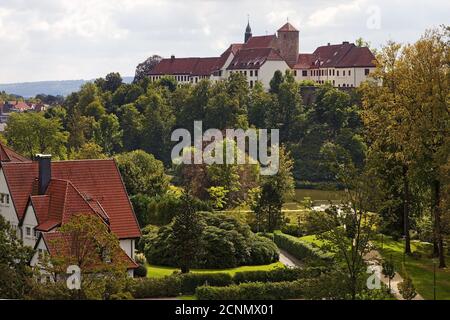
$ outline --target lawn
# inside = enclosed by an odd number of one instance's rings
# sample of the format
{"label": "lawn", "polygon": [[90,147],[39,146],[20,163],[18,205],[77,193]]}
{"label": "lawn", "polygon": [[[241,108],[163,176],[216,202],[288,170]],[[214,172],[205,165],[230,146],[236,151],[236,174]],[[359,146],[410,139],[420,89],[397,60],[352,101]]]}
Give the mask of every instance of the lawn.
{"label": "lawn", "polygon": [[[277,268],[284,267],[281,262],[278,262],[267,265],[253,266],[243,266],[235,268],[225,269],[192,269],[191,272],[198,273],[219,273],[223,272],[228,273],[232,276],[237,272],[247,271],[270,270]],[[147,268],[148,272],[147,273],[147,277],[152,277],[159,278],[173,274],[174,271],[178,271],[180,269],[169,267],[160,266],[152,265],[148,265]]]}
{"label": "lawn", "polygon": [[332,201],[342,200],[344,196],[344,191],[329,191],[325,190],[303,189],[296,189],[295,192],[294,200],[298,202],[299,202],[303,201],[305,197],[309,198],[313,201],[327,201],[331,200]]}
{"label": "lawn", "polygon": [[[412,251],[418,253],[418,257],[405,256],[405,265],[406,271],[413,281],[417,291],[426,299],[433,299],[433,274],[433,260],[429,257],[432,250],[431,244],[415,241],[411,242]],[[395,242],[389,237],[383,236],[383,246],[380,240],[375,242],[383,258],[387,259],[391,256],[397,271],[403,276],[405,275],[405,271],[401,268],[404,256],[403,254],[404,242],[402,241]],[[450,300],[450,269],[448,268],[443,270],[439,269],[436,264],[436,298],[440,300]],[[447,256],[447,266],[450,266],[450,258]]]}
{"label": "lawn", "polygon": [[309,235],[301,237],[299,239],[304,241],[307,242],[312,243],[318,246],[319,247],[321,247],[323,244],[324,243],[323,240],[319,240],[315,235]]}

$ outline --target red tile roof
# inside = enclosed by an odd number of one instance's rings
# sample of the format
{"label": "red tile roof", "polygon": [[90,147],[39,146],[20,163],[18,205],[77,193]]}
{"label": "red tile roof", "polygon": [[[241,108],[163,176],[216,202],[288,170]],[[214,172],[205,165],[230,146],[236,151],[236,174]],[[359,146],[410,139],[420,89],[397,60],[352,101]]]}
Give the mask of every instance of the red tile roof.
{"label": "red tile roof", "polygon": [[[117,167],[114,160],[79,160],[77,161],[58,161],[52,162],[52,179],[46,193],[50,197],[47,220],[65,222],[73,214],[82,212],[98,214],[109,221],[111,230],[121,239],[141,237],[140,230],[130,202]],[[29,197],[36,195],[36,183],[38,175],[38,162],[10,162],[2,163],[3,169],[16,211],[20,220],[22,220]],[[41,213],[44,208],[42,203],[39,203]],[[35,199],[32,199],[34,205]]]}
{"label": "red tile roof", "polygon": [[269,35],[265,36],[254,36],[252,37],[244,44],[243,49],[260,48],[270,48],[274,47],[274,41],[276,40],[276,36],[274,35]]}
{"label": "red tile roof", "polygon": [[345,42],[337,45],[330,45],[318,47],[313,54],[316,65],[314,66],[323,68],[332,67],[375,67],[374,63],[375,57],[368,48],[361,48],[352,43]]}
{"label": "red tile roof", "polygon": [[17,153],[2,143],[0,143],[0,162],[17,162],[30,161],[30,160],[23,156]]}
{"label": "red tile roof", "polygon": [[294,66],[294,69],[310,69],[314,61],[314,55],[312,54],[299,54],[297,62]]}
{"label": "red tile roof", "polygon": [[238,52],[232,61],[227,69],[229,70],[240,69],[259,69],[266,61],[271,60],[280,61],[284,61],[283,59],[277,51],[271,48],[256,48],[254,49],[243,49]]}
{"label": "red tile roof", "polygon": [[187,75],[198,76],[209,75],[213,72],[219,58],[217,56],[212,58],[178,58],[162,59],[153,69],[148,75]]}
{"label": "red tile roof", "polygon": [[283,25],[280,29],[277,30],[280,31],[286,31],[291,32],[289,31],[295,32],[299,31],[292,25],[288,22],[287,23]]}
{"label": "red tile roof", "polygon": [[[58,232],[52,232],[48,233],[43,233],[42,236],[49,253],[52,256],[63,256],[65,257],[76,256],[75,250],[76,252],[75,239],[71,235]],[[127,269],[134,269],[138,267],[137,263],[135,262],[120,248],[120,251],[118,252],[120,260],[126,264]],[[100,253],[98,256],[98,260],[99,266],[102,258]],[[90,266],[84,266],[85,268],[88,267],[94,268],[97,266],[95,264]],[[84,242],[83,245],[87,245]],[[94,244],[91,245],[94,247]]]}

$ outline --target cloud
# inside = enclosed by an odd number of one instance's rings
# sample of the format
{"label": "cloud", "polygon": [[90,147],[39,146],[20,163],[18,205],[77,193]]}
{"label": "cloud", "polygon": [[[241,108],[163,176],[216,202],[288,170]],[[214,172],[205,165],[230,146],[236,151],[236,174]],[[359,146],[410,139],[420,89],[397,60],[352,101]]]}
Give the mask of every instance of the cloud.
{"label": "cloud", "polygon": [[[313,2],[305,0],[85,0],[1,0],[0,5],[0,83],[45,80],[92,78],[103,76],[108,72],[117,71],[124,75],[132,75],[137,64],[153,54],[184,56],[218,56],[231,43],[242,42],[248,13],[254,35],[273,34],[287,19],[300,30],[300,46],[302,52],[310,52],[318,46],[329,42],[338,43],[345,40],[352,41],[361,36],[377,47],[389,39],[411,42],[418,38],[427,28],[448,22],[449,2],[441,0],[425,3],[419,0],[404,1],[394,0],[318,0]],[[368,14],[367,10],[371,5],[381,8],[381,22],[379,30],[367,28]]]}

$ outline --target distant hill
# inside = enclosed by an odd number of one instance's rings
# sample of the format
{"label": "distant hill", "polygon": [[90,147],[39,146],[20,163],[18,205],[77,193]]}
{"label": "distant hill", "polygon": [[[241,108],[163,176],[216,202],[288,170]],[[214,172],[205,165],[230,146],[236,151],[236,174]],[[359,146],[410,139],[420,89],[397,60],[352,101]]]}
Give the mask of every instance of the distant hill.
{"label": "distant hill", "polygon": [[[43,94],[56,96],[59,95],[66,96],[73,92],[78,91],[83,84],[93,80],[63,80],[61,81],[50,81],[28,82],[20,83],[4,84],[0,84],[0,92],[4,91],[9,94],[13,94],[27,98],[33,97],[39,94]],[[130,83],[133,81],[133,77],[123,77],[124,83]]]}

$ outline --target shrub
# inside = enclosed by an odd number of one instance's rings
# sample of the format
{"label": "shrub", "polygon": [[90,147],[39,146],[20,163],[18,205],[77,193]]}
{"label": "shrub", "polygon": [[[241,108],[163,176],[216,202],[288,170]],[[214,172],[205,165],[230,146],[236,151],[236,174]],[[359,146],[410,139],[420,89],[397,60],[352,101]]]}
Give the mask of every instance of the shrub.
{"label": "shrub", "polygon": [[264,271],[250,271],[238,272],[234,275],[233,280],[235,284],[238,284],[248,282],[276,282],[293,281],[301,279],[314,278],[320,276],[323,270],[320,268],[307,268],[303,269],[297,268],[276,268],[276,269]]}
{"label": "shrub", "polygon": [[[201,212],[202,219],[207,226],[203,229],[201,245],[197,249],[199,253],[198,259],[192,267],[195,268],[230,268],[242,265],[262,265],[271,263],[278,260],[278,250],[275,244],[269,240],[258,236],[251,232],[249,227],[234,217],[225,214]],[[145,234],[142,238],[139,245],[143,250],[148,261],[157,261],[159,264],[169,266],[177,266],[177,262],[173,252],[175,252],[173,238],[172,226],[168,225],[160,228],[156,236]]]}
{"label": "shrub", "polygon": [[139,278],[143,278],[147,276],[147,269],[144,265],[140,264],[139,263],[138,269],[137,267],[134,271],[134,276]]}
{"label": "shrub", "polygon": [[285,224],[281,229],[282,232],[289,235],[299,237],[303,235],[302,232],[301,228],[298,225],[294,224]]}
{"label": "shrub", "polygon": [[398,285],[398,289],[400,293],[405,300],[411,300],[415,298],[417,294],[417,293],[413,284],[412,280],[407,275],[404,280],[400,283]]}
{"label": "shrub", "polygon": [[332,260],[332,255],[323,252],[318,248],[307,242],[299,240],[298,238],[278,232],[274,233],[274,240],[278,247],[285,250],[296,258],[300,260],[308,259],[311,260],[323,260],[328,261]]}
{"label": "shrub", "polygon": [[167,276],[163,278],[146,278],[136,279],[132,287],[132,293],[135,298],[145,298],[168,297],[173,297],[181,295],[181,278],[178,276]]}
{"label": "shrub", "polygon": [[231,275],[226,273],[189,273],[180,275],[181,279],[181,293],[190,295],[195,293],[195,289],[200,286],[206,285],[215,286],[227,286],[232,284],[233,282]]}
{"label": "shrub", "polygon": [[301,279],[300,281],[286,282],[274,282],[276,283],[269,282],[265,283],[259,282],[244,283],[237,285],[233,285],[225,287],[202,286],[196,289],[196,295],[199,300],[277,300],[301,298],[304,292],[304,285]]}

